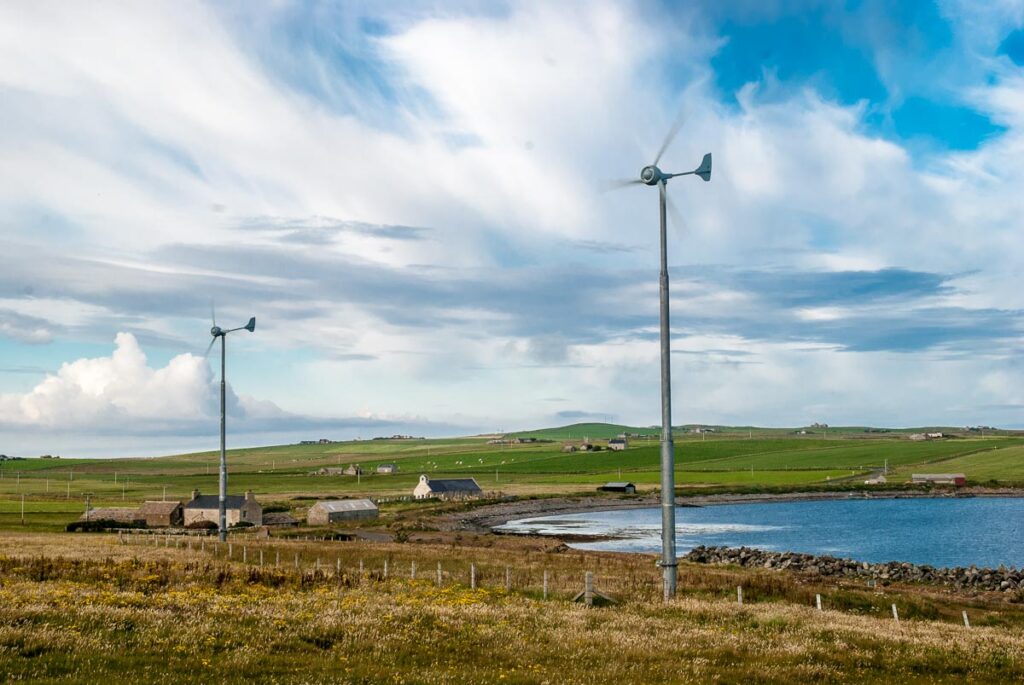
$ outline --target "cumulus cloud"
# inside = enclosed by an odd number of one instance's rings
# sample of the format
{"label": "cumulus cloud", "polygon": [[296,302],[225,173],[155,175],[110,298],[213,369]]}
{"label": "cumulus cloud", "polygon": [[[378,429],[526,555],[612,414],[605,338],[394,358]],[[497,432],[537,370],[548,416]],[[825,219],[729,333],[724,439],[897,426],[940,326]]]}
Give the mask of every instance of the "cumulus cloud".
{"label": "cumulus cloud", "polygon": [[[219,399],[210,368],[204,359],[191,354],[178,355],[161,368],[152,368],[134,336],[129,333],[118,333],[115,339],[115,349],[109,357],[87,358],[63,364],[57,373],[48,375],[30,391],[21,395],[9,394],[0,396],[0,420],[9,426],[66,430],[81,429],[145,433],[154,430],[174,430],[175,426],[189,426],[217,415]],[[243,412],[236,395],[229,389],[227,393],[229,410],[236,416]]]}

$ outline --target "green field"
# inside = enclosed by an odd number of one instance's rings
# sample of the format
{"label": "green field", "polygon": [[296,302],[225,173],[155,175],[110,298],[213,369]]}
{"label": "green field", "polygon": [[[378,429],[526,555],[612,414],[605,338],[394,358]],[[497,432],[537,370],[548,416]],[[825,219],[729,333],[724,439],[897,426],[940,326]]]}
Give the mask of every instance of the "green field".
{"label": "green field", "polygon": [[[264,502],[291,502],[294,498],[365,495],[390,497],[409,496],[421,473],[436,477],[474,477],[485,491],[519,495],[593,493],[596,486],[610,480],[630,480],[642,491],[656,490],[659,482],[659,446],[655,440],[633,440],[626,451],[562,452],[564,442],[579,443],[584,434],[600,445],[607,442],[596,438],[640,429],[604,424],[578,424],[523,434],[547,440],[538,443],[488,444],[488,437],[358,441],[308,445],[291,445],[229,450],[230,492],[238,493],[251,488]],[[728,489],[860,486],[865,476],[888,466],[890,483],[905,483],[913,471],[965,472],[971,481],[1024,484],[1024,438],[1002,435],[981,437],[973,434],[935,441],[912,442],[903,432],[867,433],[862,429],[830,429],[830,435],[796,435],[791,430],[721,429],[716,434],[677,433],[676,438],[676,480],[681,489]],[[146,499],[187,499],[194,488],[210,494],[217,490],[217,452],[207,452],[157,458],[107,459],[34,459],[0,462],[0,526],[21,528],[23,499],[26,528],[56,529],[83,511],[87,496],[94,505],[134,505]],[[362,477],[315,474],[318,469],[359,463],[366,472]],[[375,465],[396,462],[400,472],[394,475],[375,475]],[[578,435],[573,441],[544,436]]]}

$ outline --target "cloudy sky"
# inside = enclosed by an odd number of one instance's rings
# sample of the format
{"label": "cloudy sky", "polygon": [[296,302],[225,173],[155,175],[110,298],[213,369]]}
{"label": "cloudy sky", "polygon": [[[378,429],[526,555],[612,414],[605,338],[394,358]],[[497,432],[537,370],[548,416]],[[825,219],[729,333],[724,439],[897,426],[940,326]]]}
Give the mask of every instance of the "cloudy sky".
{"label": "cloudy sky", "polygon": [[231,445],[405,433],[446,435],[599,420],[645,425],[658,422],[657,192],[643,185],[605,193],[608,180],[636,175],[677,121],[683,128],[661,163],[669,171],[692,170],[708,150],[716,155],[712,182],[685,176],[669,184],[675,210],[670,241],[675,421],[737,424],[1024,425],[1024,373],[1019,362],[1024,254],[1024,2],[754,2],[376,3],[13,2],[0,4],[0,453],[151,454],[216,446],[217,378],[205,357],[213,299],[219,324],[237,326],[256,314],[258,330],[229,337]]}

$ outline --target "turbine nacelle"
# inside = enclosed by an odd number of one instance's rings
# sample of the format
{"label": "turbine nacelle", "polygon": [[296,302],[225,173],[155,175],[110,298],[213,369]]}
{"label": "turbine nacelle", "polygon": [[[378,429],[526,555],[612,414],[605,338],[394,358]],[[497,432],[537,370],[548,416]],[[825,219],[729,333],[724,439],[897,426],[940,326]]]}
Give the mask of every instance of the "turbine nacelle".
{"label": "turbine nacelle", "polygon": [[656,165],[648,165],[643,168],[640,173],[640,181],[646,185],[653,186],[668,178]]}
{"label": "turbine nacelle", "polygon": [[215,338],[224,335],[224,331],[218,326],[214,325],[210,330],[211,335]]}

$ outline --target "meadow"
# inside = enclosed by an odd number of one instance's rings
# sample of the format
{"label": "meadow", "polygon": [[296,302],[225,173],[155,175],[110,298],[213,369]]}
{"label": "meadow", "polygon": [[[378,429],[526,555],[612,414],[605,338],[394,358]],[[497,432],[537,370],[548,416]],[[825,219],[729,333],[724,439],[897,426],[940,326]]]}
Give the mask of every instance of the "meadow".
{"label": "meadow", "polygon": [[[681,565],[679,598],[666,605],[660,600],[658,574],[645,556],[561,552],[516,540],[467,544],[383,544],[234,539],[231,550],[210,540],[180,540],[138,534],[130,544],[114,535],[9,534],[0,537],[0,672],[8,682],[91,683],[131,677],[132,682],[408,683],[779,682],[1008,682],[1024,678],[1024,610],[1016,603],[909,588],[869,588],[810,581],[780,572]],[[588,569],[596,575],[596,586],[618,600],[617,605],[591,608],[570,601]],[[963,609],[973,616],[970,630],[959,621]],[[745,586],[744,605],[735,601],[735,586]],[[824,612],[813,608],[817,593],[825,597]],[[901,608],[897,624],[888,611],[893,602]],[[476,587],[470,586],[469,565],[474,564]],[[542,585],[545,572],[550,580],[546,597]]]}
{"label": "meadow", "polygon": [[[655,439],[633,439],[627,451],[562,452],[563,443],[579,444],[582,437],[645,430],[606,424],[579,424],[530,434],[543,442],[488,444],[490,436],[421,440],[374,440],[237,449],[229,450],[230,492],[239,493],[251,488],[264,501],[286,506],[298,498],[368,495],[384,499],[409,496],[421,473],[434,477],[474,477],[486,492],[520,496],[594,494],[597,486],[612,480],[632,480],[641,492],[657,490],[659,479],[659,448]],[[795,435],[792,431],[723,429],[715,434],[680,433],[676,437],[676,480],[681,494],[714,490],[776,490],[862,486],[864,478],[888,466],[893,487],[905,483],[914,471],[964,471],[972,482],[1016,486],[1024,482],[1024,440],[1016,436],[967,434],[951,439],[911,442],[905,432],[869,433],[862,429],[830,429],[828,435]],[[0,528],[56,530],[83,512],[87,500],[94,506],[131,506],[148,499],[188,499],[193,489],[212,494],[217,490],[217,452],[208,452],[155,458],[105,459],[30,459],[0,462]],[[322,468],[337,468],[358,463],[365,472],[361,477],[316,474]],[[374,467],[385,462],[398,465],[397,475],[376,475]]]}

